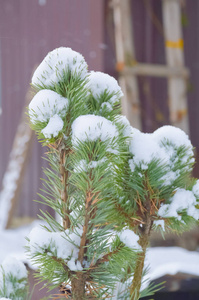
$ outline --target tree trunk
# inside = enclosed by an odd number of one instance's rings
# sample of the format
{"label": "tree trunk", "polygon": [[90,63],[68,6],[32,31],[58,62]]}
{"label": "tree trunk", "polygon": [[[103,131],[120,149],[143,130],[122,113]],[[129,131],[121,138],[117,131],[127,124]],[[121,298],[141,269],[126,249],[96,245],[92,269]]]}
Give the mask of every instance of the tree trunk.
{"label": "tree trunk", "polygon": [[149,197],[145,205],[145,211],[144,224],[141,230],[140,235],[139,243],[142,248],[142,252],[138,254],[138,257],[136,261],[136,265],[133,280],[130,289],[131,300],[138,300],[139,298],[139,294],[141,286],[143,272],[145,259],[146,255],[146,250],[148,246],[151,229],[153,222],[150,214],[151,206],[150,197]]}
{"label": "tree trunk", "polygon": [[75,276],[76,277],[73,277],[71,281],[72,291],[72,299],[75,300],[81,300],[85,299],[85,274],[81,272],[77,272]]}
{"label": "tree trunk", "polygon": [[138,300],[139,298],[139,293],[141,286],[142,277],[144,266],[145,259],[146,255],[146,251],[149,239],[149,236],[146,235],[140,238],[140,243],[142,247],[143,251],[142,252],[138,254],[136,266],[134,274],[133,281],[131,285],[130,290],[131,300]]}

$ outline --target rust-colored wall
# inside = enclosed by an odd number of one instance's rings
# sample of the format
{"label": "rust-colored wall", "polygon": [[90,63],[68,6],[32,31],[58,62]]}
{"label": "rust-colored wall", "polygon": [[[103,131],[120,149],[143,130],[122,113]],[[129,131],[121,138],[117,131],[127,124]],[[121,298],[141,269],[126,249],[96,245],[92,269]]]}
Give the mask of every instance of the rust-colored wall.
{"label": "rust-colored wall", "polygon": [[[29,87],[32,72],[36,65],[40,63],[47,53],[55,48],[62,46],[70,47],[77,51],[82,53],[88,63],[90,69],[102,71],[104,66],[103,63],[103,54],[104,50],[103,39],[103,1],[83,0],[22,0],[0,0],[0,50],[1,72],[1,84],[2,88],[1,93],[3,114],[0,117],[0,182],[6,168],[15,132],[25,100],[25,95]],[[18,210],[19,215],[27,215],[34,216],[38,213],[40,205],[31,201],[31,199],[38,199],[37,193],[41,186],[39,178],[42,177],[42,167],[43,163],[40,157],[44,154],[44,150],[40,146],[37,141],[34,141],[28,167],[26,172]]]}

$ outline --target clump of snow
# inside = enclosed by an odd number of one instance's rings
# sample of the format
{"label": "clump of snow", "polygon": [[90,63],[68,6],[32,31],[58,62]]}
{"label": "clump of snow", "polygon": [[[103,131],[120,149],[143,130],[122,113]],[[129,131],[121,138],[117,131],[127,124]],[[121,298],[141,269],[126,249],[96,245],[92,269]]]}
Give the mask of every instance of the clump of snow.
{"label": "clump of snow", "polygon": [[161,227],[164,232],[165,230],[165,221],[163,220],[155,220],[154,223],[154,225],[158,227],[159,225]]}
{"label": "clump of snow", "polygon": [[29,105],[29,113],[30,119],[32,123],[39,122],[48,122],[51,117],[55,115],[57,115],[63,118],[65,115],[67,111],[68,105],[68,99],[63,97],[57,93],[53,91],[45,89],[40,91],[39,91],[33,98]]}
{"label": "clump of snow", "polygon": [[[14,290],[24,289],[26,284],[27,275],[27,271],[25,265],[20,261],[13,257],[8,257],[4,259],[0,268],[0,291],[4,291],[4,288],[6,288],[6,296],[8,297],[13,294]],[[13,278],[13,280],[10,279]]]}
{"label": "clump of snow", "polygon": [[135,234],[132,230],[126,229],[122,230],[119,234],[118,232],[118,236],[121,241],[122,242],[128,247],[133,249],[141,251],[142,249],[140,245],[138,244],[139,238],[139,236]]}
{"label": "clump of snow", "polygon": [[58,136],[59,132],[63,129],[64,123],[62,119],[57,114],[53,116],[52,116],[49,121],[49,122],[45,128],[43,130],[42,128],[41,134],[42,132],[44,136],[46,137],[44,138],[51,138],[52,136],[54,137]]}
{"label": "clump of snow", "polygon": [[95,168],[101,165],[105,162],[106,162],[107,159],[105,157],[97,161],[91,161],[88,163],[87,164],[86,160],[80,160],[78,164],[76,166],[75,164],[74,171],[75,173],[79,173],[83,171],[89,171],[87,170]]}
{"label": "clump of snow", "polygon": [[32,84],[37,85],[41,85],[49,87],[53,85],[58,84],[64,77],[64,72],[70,71],[73,76],[77,76],[83,79],[87,76],[87,64],[83,56],[79,53],[75,51],[70,48],[60,47],[48,53],[47,55],[38,67],[34,73],[32,79]]}
{"label": "clump of snow", "polygon": [[[5,273],[5,275],[10,274],[18,280],[22,279],[27,277],[27,271],[25,265],[20,261],[13,257],[9,257],[9,256],[5,258],[1,265]],[[1,283],[1,279],[0,281]]]}
{"label": "clump of snow", "polygon": [[133,158],[130,162],[130,166],[133,173],[135,165],[139,166],[143,170],[147,169],[148,168],[148,164],[154,159],[159,159],[163,161],[167,161],[167,155],[164,149],[160,148],[157,141],[153,139],[153,135],[136,131],[133,135],[132,140],[130,144],[129,151],[133,154]]}
{"label": "clump of snow", "polygon": [[188,136],[184,131],[179,128],[173,126],[167,125],[165,126],[163,126],[156,130],[153,134],[154,138],[159,141],[167,141],[167,140],[173,144],[177,147],[183,146],[190,147],[191,150],[192,148],[192,146]]}
{"label": "clump of snow", "polygon": [[117,124],[122,125],[123,129],[123,132],[122,132],[125,138],[126,137],[133,138],[133,136],[135,133],[139,133],[140,131],[137,129],[131,126],[130,123],[126,117],[122,115],[118,115],[117,117],[116,115],[114,122]]}
{"label": "clump of snow", "polygon": [[99,138],[101,141],[105,141],[109,139],[112,140],[116,137],[118,136],[118,131],[115,125],[110,121],[105,118],[100,116],[90,115],[82,115],[75,120],[72,125],[72,143],[74,147],[78,144],[78,141],[84,142],[85,141],[97,141]]}
{"label": "clump of snow", "polygon": [[193,186],[192,190],[196,198],[199,199],[199,180],[197,180],[195,185]]}
{"label": "clump of snow", "polygon": [[[131,141],[129,147],[129,149],[133,156],[133,158],[129,160],[129,164],[132,172],[134,172],[136,165],[142,170],[146,170],[148,168],[148,164],[154,160],[159,160],[166,165],[167,169],[167,176],[162,178],[165,185],[170,184],[176,179],[177,179],[180,174],[179,170],[172,171],[172,169],[175,163],[178,162],[182,165],[184,164],[186,169],[186,162],[193,163],[193,151],[191,143],[188,137],[181,129],[171,126],[163,126],[151,134],[141,132],[137,130],[133,130],[127,129],[131,134]],[[179,147],[183,147],[187,149],[183,158],[182,156],[179,162],[178,158],[177,151]]]}
{"label": "clump of snow", "polygon": [[53,254],[58,258],[60,258],[66,261],[69,268],[73,271],[82,270],[82,266],[78,261],[78,255],[81,238],[82,233],[82,229],[77,229],[73,232],[70,232],[68,229],[63,232],[49,232],[42,228],[36,227],[30,232],[29,236],[30,242],[29,241],[30,254],[33,256],[38,253],[44,253],[45,251],[49,251],[49,254]]}
{"label": "clump of snow", "polygon": [[177,219],[177,220],[181,220],[182,218],[181,213],[184,211],[190,216],[197,220],[199,219],[199,209],[198,209],[194,206],[197,205],[197,201],[192,191],[190,191],[183,189],[178,189],[174,195],[170,200],[170,204],[162,204],[158,212],[158,215],[162,217],[167,218],[173,217]]}
{"label": "clump of snow", "polygon": [[114,108],[112,107],[123,95],[122,91],[116,79],[109,75],[102,72],[97,72],[91,71],[88,78],[89,80],[87,86],[90,91],[95,99],[98,100],[105,92],[110,95],[111,95],[111,97],[108,101],[103,104],[107,106],[108,110],[112,110]]}

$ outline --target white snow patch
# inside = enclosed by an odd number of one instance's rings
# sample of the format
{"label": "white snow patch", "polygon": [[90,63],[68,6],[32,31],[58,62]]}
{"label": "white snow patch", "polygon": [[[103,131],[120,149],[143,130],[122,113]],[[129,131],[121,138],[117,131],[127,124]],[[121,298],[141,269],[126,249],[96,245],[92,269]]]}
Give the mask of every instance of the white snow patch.
{"label": "white snow patch", "polygon": [[44,89],[45,90],[40,90],[33,98],[29,105],[29,114],[31,122],[34,123],[39,121],[42,122],[48,122],[50,118],[54,116],[54,115],[58,115],[63,118],[65,115],[67,111],[68,105],[68,99],[63,97],[57,93],[53,91]]}
{"label": "white snow patch", "polygon": [[18,130],[23,132],[23,134],[19,137],[15,146],[12,150],[10,154],[9,163],[6,171],[3,178],[2,183],[2,188],[0,192],[0,231],[5,228],[5,227],[7,223],[9,213],[11,206],[11,202],[17,189],[17,187],[20,175],[21,174],[24,157],[22,154],[26,151],[27,144],[30,139],[30,135],[26,132],[24,133],[24,127],[23,129],[19,127]]}
{"label": "white snow patch", "polygon": [[76,173],[80,173],[84,171],[89,171],[87,170],[95,168],[101,165],[105,162],[106,162],[107,159],[105,157],[97,161],[91,161],[88,163],[87,164],[86,160],[80,160],[78,164],[76,166],[75,164],[74,171]]}
{"label": "white snow patch", "polygon": [[[13,257],[6,257],[2,263],[1,265],[0,272],[0,290],[4,290],[4,284],[6,287],[6,296],[10,296],[14,291],[16,289],[22,289],[25,287],[26,281],[20,281],[27,278],[27,271],[25,265],[20,261]],[[14,283],[10,281],[10,279],[11,275],[17,282]]]}
{"label": "white snow patch", "polygon": [[103,102],[101,105],[101,112],[104,107],[107,111],[111,112],[113,109],[112,105],[108,102]]}
{"label": "white snow patch", "polygon": [[195,185],[193,186],[192,190],[196,198],[199,199],[199,180],[197,180]]}
{"label": "white snow patch", "polygon": [[172,168],[178,159],[177,154],[177,149],[181,146],[187,147],[185,156],[181,159],[180,163],[185,165],[184,168],[190,168],[186,164],[188,160],[190,164],[194,161],[193,156],[193,149],[190,141],[187,136],[183,131],[178,128],[171,126],[163,126],[151,134],[141,132],[137,130],[132,131],[128,130],[131,136],[131,139],[129,147],[130,152],[133,154],[133,158],[129,162],[130,167],[133,173],[137,165],[141,170],[145,170],[148,168],[148,164],[153,160],[158,159],[163,163],[166,164],[167,172],[171,172],[169,177],[163,177],[160,179],[164,180],[164,185],[171,184],[180,174],[179,170],[173,172]]}
{"label": "white snow patch", "polygon": [[163,220],[158,220],[154,221],[154,223],[155,226],[160,226],[164,232],[165,230],[165,221]]}
{"label": "white snow patch", "polygon": [[82,230],[77,228],[75,232],[70,232],[68,229],[63,232],[49,232],[41,227],[33,228],[29,235],[30,242],[28,243],[30,250],[31,255],[39,253],[43,253],[46,249],[51,254],[55,255],[57,257],[67,261],[68,267],[73,271],[82,270],[82,267],[80,263],[77,263],[80,243],[81,240]]}
{"label": "white snow patch", "polygon": [[63,78],[65,72],[69,70],[73,76],[79,76],[83,80],[87,75],[87,64],[83,56],[79,52],[74,51],[70,48],[60,47],[48,53],[47,55],[38,67],[34,73],[32,79],[32,83],[35,85],[40,85],[51,86],[60,82]]}
{"label": "white snow patch", "polygon": [[118,124],[122,125],[123,127],[123,135],[126,137],[133,138],[133,134],[135,133],[135,134],[140,132],[139,130],[131,126],[128,120],[125,116],[121,115],[119,115],[115,117],[115,123]]}
{"label": "white snow patch", "polygon": [[42,128],[41,134],[42,132],[45,137],[46,138],[51,138],[52,136],[54,137],[58,136],[59,132],[63,129],[64,123],[62,119],[57,115],[55,115],[51,117],[48,124],[47,125],[43,130]]}
{"label": "white snow patch", "polygon": [[112,140],[116,137],[118,136],[118,131],[115,125],[110,121],[105,118],[100,116],[90,115],[82,115],[75,120],[72,125],[72,143],[74,147],[78,144],[78,141],[84,142],[85,141],[97,141],[99,138],[101,141],[105,141],[109,139]]}
{"label": "white snow patch", "polygon": [[30,267],[33,267],[25,254],[25,250],[24,248],[27,242],[25,238],[29,234],[33,227],[38,226],[38,224],[43,224],[44,226],[44,222],[39,221],[35,221],[29,225],[21,227],[14,229],[0,230],[0,238],[1,242],[0,251],[0,265],[4,259],[8,256],[11,256],[30,265]]}
{"label": "white snow patch", "polygon": [[197,220],[199,219],[199,209],[198,209],[194,206],[198,204],[195,197],[192,191],[190,191],[183,189],[178,189],[174,195],[170,200],[170,204],[163,204],[160,208],[158,212],[158,215],[165,218],[173,217],[178,219],[179,220],[183,219],[179,213],[184,211],[185,210],[187,214]]}
{"label": "white snow patch", "polygon": [[[18,280],[22,279],[27,277],[27,271],[25,266],[22,262],[18,260],[14,257],[10,256],[5,258],[1,265],[5,273],[5,275],[10,274]],[[0,281],[1,283],[1,279]]]}
{"label": "white snow patch", "polygon": [[105,92],[106,92],[113,95],[109,101],[113,106],[123,95],[122,91],[116,79],[109,75],[102,72],[97,72],[91,71],[88,78],[89,78],[89,81],[87,85],[93,96],[96,100]]}
{"label": "white snow patch", "polygon": [[139,238],[139,236],[135,234],[132,230],[126,229],[125,229],[119,233],[118,232],[118,236],[122,243],[123,242],[127,247],[141,251],[142,249],[140,245],[138,244]]}
{"label": "white snow patch", "polygon": [[190,147],[191,150],[192,148],[192,146],[188,136],[184,131],[179,128],[173,126],[167,125],[165,126],[163,126],[156,130],[153,134],[154,138],[159,141],[167,141],[167,140],[173,144],[177,147],[183,146]]}
{"label": "white snow patch", "polygon": [[177,247],[156,247],[152,248],[149,248],[147,252],[145,264],[146,268],[148,266],[150,267],[149,272],[146,276],[150,281],[168,274],[169,275],[174,275],[178,273],[178,272],[190,274],[197,276],[199,276],[199,253],[197,252],[190,251]]}
{"label": "white snow patch", "polygon": [[[166,153],[164,149],[160,148],[157,141],[153,139],[153,135],[136,131],[133,136],[130,145],[130,151],[133,155],[133,163],[138,166],[141,165],[141,169],[147,169],[147,165],[154,159],[160,159],[166,162],[168,158]],[[142,167],[142,163],[143,165],[145,167]]]}

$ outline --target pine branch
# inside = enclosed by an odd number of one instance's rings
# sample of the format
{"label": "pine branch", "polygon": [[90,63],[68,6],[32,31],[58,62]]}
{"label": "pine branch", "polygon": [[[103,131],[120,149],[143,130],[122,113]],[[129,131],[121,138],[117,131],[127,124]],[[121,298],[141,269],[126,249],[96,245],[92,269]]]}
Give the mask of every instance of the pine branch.
{"label": "pine branch", "polygon": [[89,222],[92,218],[94,214],[93,213],[91,210],[91,206],[98,201],[98,197],[89,190],[86,194],[85,207],[85,219],[83,229],[83,233],[81,239],[80,247],[79,252],[78,259],[82,264],[86,250],[86,244],[88,243],[88,239],[87,235],[89,230]]}
{"label": "pine branch", "polygon": [[65,164],[66,158],[68,154],[68,152],[65,148],[64,149],[62,144],[61,143],[59,147],[60,163],[60,173],[62,186],[61,195],[61,200],[64,205],[63,215],[64,215],[63,221],[63,225],[64,229],[66,229],[70,227],[70,222],[69,215],[70,211],[69,209],[69,205],[68,200],[69,202],[67,189],[68,179],[68,172],[66,169]]}

